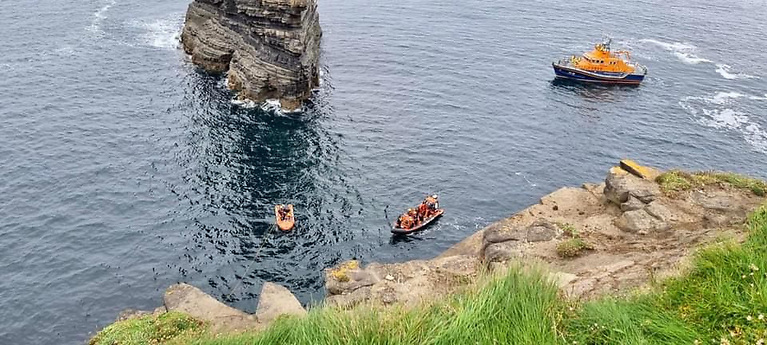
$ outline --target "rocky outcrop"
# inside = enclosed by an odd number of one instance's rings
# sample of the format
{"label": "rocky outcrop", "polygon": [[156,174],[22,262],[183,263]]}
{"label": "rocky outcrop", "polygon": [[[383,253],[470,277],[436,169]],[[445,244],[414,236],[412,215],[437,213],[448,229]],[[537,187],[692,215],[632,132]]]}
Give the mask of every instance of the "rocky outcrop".
{"label": "rocky outcrop", "polygon": [[256,101],[279,99],[284,109],[298,109],[302,101],[310,97],[312,89],[319,85],[319,48],[321,32],[317,10],[317,0],[194,0],[188,9],[184,28],[181,37],[184,49],[192,58],[192,62],[211,72],[227,72],[229,88],[240,91],[239,97]]}
{"label": "rocky outcrop", "polygon": [[152,315],[156,316],[166,312],[181,312],[201,321],[204,321],[212,334],[229,333],[264,329],[280,316],[287,315],[301,317],[307,313],[293,294],[286,288],[273,283],[265,282],[262,288],[256,314],[249,314],[226,305],[196,287],[183,283],[172,285],[166,291],[163,297],[164,305],[157,308],[152,312],[129,309],[122,312],[117,318],[117,322],[134,318]]}
{"label": "rocky outcrop", "polygon": [[258,307],[255,315],[258,321],[266,324],[270,323],[282,315],[303,316],[307,313],[295,296],[285,287],[273,283],[267,282],[263,286],[260,294]]}
{"label": "rocky outcrop", "polygon": [[233,308],[224,304],[197,288],[188,284],[180,283],[169,287],[164,294],[164,303],[167,310],[181,312],[208,323],[213,333],[243,331],[249,329],[260,328],[260,324],[255,316]]}
{"label": "rocky outcrop", "polygon": [[[434,259],[391,264],[372,263],[362,270],[356,265],[343,276],[345,282],[339,282],[334,270],[326,270],[328,301],[332,305],[349,306],[368,301],[381,304],[401,303],[407,306],[455,290],[456,285],[443,282],[465,283],[472,280],[478,269],[506,269],[511,262],[537,262],[550,267],[552,280],[568,295],[579,298],[619,292],[646,284],[650,278],[673,274],[697,246],[725,237],[741,240],[745,236],[743,224],[747,214],[766,200],[749,191],[720,185],[711,185],[670,196],[663,193],[655,178],[661,171],[630,162],[621,162],[621,167],[611,168],[603,184],[585,184],[580,188],[562,188],[542,198],[539,203],[519,212],[511,217],[491,224]],[[559,246],[574,239],[581,241],[584,250],[573,256],[560,256]],[[447,264],[452,268],[449,275],[437,268]]]}

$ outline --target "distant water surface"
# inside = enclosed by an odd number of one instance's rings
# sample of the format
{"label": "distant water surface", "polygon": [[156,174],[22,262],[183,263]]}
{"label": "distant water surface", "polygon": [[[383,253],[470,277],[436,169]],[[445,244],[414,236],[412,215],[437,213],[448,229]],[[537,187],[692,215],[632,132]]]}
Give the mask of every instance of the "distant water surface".
{"label": "distant water surface", "polygon": [[[235,104],[222,79],[197,70],[177,45],[188,1],[89,0],[85,1],[39,0],[0,7],[2,50],[0,57],[0,314],[0,344],[80,344],[125,308],[154,309],[168,285],[180,281],[191,283],[236,307],[253,312],[264,280],[286,285],[307,305],[323,298],[322,270],[348,259],[388,262],[433,257],[483,226],[518,211],[561,186],[600,181],[608,167],[624,156],[655,166],[729,170],[766,177],[767,132],[766,13],[763,1],[559,1],[539,2],[321,0],[323,84],[305,113],[293,115]],[[590,87],[554,82],[550,61],[587,50],[605,34],[614,37],[614,48],[627,48],[651,73],[641,87]],[[448,213],[437,225],[405,241],[390,238],[387,221],[431,192],[438,192]],[[272,204],[295,203],[299,226],[289,234],[272,232]]]}

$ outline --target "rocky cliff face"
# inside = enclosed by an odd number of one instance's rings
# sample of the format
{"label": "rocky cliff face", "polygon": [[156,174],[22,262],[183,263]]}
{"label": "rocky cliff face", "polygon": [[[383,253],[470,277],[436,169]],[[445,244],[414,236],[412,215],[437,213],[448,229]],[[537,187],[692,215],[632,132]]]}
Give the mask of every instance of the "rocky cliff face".
{"label": "rocky cliff face", "polygon": [[185,51],[192,56],[192,62],[211,72],[227,72],[229,88],[240,91],[241,98],[259,101],[270,99],[279,99],[284,109],[297,109],[319,83],[318,61],[321,32],[317,10],[317,0],[194,0],[188,9],[181,38]]}

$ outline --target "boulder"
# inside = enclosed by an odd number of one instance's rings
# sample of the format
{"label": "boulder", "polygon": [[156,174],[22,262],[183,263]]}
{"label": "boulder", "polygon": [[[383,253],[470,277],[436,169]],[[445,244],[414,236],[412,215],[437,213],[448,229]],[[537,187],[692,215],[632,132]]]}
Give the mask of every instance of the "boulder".
{"label": "boulder", "polygon": [[176,311],[181,312],[208,323],[212,332],[230,332],[241,331],[249,329],[256,329],[261,327],[255,316],[246,313],[228,306],[224,304],[197,288],[184,283],[180,283],[171,286],[167,289],[164,295],[164,304],[168,311]]}
{"label": "boulder", "polygon": [[654,201],[645,207],[645,211],[652,216],[663,222],[674,222],[680,218],[674,214],[671,209],[659,201]]}
{"label": "boulder", "polygon": [[660,188],[656,183],[633,175],[618,167],[612,167],[606,177],[605,184],[604,195],[610,201],[618,205],[628,202],[630,195],[646,204],[651,202],[661,195]]}
{"label": "boulder", "polygon": [[284,315],[302,316],[306,315],[306,311],[297,299],[287,288],[267,281],[263,286],[260,294],[258,307],[255,315],[258,321],[262,323],[270,323],[278,317]]}
{"label": "boulder", "polygon": [[638,199],[630,195],[629,194],[628,200],[624,202],[620,205],[621,211],[625,212],[628,211],[632,211],[641,209],[645,207],[645,204]]}
{"label": "boulder", "polygon": [[326,288],[329,294],[334,295],[342,294],[350,292],[366,286],[370,286],[381,280],[378,274],[372,269],[361,269],[357,260],[352,260],[343,263],[335,268],[325,270],[325,276]]}
{"label": "boulder", "polygon": [[643,209],[625,212],[616,220],[615,225],[623,231],[634,233],[646,233],[651,231],[664,230],[669,228],[668,224],[651,215]]}
{"label": "boulder", "polygon": [[520,245],[521,242],[515,241],[506,241],[508,242],[495,243],[488,245],[483,252],[485,261],[488,262],[501,262],[506,261],[513,258],[519,258],[523,256],[523,251]]}
{"label": "boulder", "polygon": [[539,219],[534,223],[531,226],[527,227],[525,233],[526,233],[525,240],[529,242],[539,242],[548,241],[552,240],[561,236],[562,230],[556,225],[549,221],[543,219]]}
{"label": "boulder", "polygon": [[490,243],[498,243],[512,240],[516,241],[520,241],[524,239],[526,235],[525,231],[517,228],[513,228],[507,225],[506,222],[498,222],[492,224],[484,229],[483,242],[486,245]]}

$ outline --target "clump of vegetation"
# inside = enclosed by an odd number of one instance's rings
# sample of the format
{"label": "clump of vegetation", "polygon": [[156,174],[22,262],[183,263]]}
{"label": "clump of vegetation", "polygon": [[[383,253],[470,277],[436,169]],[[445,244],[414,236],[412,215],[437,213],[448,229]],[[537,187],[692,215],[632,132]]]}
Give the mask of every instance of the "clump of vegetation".
{"label": "clump of vegetation", "polygon": [[558,255],[563,258],[572,258],[581,255],[583,251],[593,249],[593,247],[587,242],[581,238],[577,228],[572,223],[557,223],[557,226],[562,230],[564,235],[569,238],[558,243],[556,249]]}
{"label": "clump of vegetation", "polygon": [[351,260],[330,271],[330,275],[337,280],[341,282],[346,282],[350,281],[350,277],[348,275],[348,271],[355,270],[359,268],[359,262],[355,260]]}
{"label": "clump of vegetation", "polygon": [[571,238],[574,238],[578,237],[578,231],[576,227],[573,224],[569,223],[559,223],[559,222],[555,224],[563,231],[564,235]]}
{"label": "clump of vegetation", "polygon": [[727,185],[735,188],[749,190],[758,196],[765,196],[767,193],[767,184],[763,181],[738,174],[721,172],[696,172],[690,173],[677,170],[673,170],[662,174],[656,178],[656,182],[658,182],[662,190],[667,194],[673,195],[680,192],[715,184],[723,185]]}
{"label": "clump of vegetation", "polygon": [[556,252],[560,257],[567,258],[572,258],[578,256],[585,250],[593,249],[593,247],[582,239],[578,237],[565,240],[558,243],[556,248]]}
{"label": "clump of vegetation", "polygon": [[90,340],[89,345],[131,345],[164,344],[178,338],[184,338],[201,334],[205,328],[202,322],[182,313],[176,312],[168,312],[158,315],[150,315],[117,322],[105,328]]}

